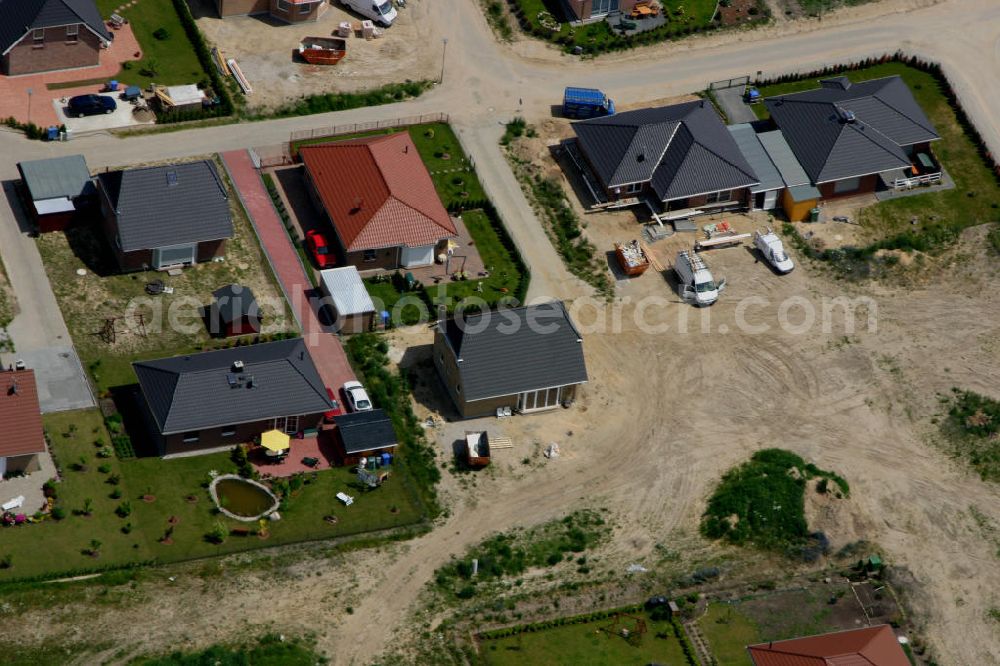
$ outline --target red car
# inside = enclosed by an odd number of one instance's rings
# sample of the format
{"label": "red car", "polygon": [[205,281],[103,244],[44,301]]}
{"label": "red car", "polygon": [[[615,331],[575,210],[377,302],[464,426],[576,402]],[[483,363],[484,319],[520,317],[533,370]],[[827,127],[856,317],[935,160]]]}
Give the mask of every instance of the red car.
{"label": "red car", "polygon": [[326,387],[326,391],[333,406],[332,409],[324,413],[324,421],[328,423],[332,422],[335,417],[344,413],[343,409],[340,404],[333,389],[329,387]]}
{"label": "red car", "polygon": [[321,233],[315,230],[309,230],[306,234],[307,245],[318,267],[322,269],[333,267],[335,263],[335,259],[325,238]]}

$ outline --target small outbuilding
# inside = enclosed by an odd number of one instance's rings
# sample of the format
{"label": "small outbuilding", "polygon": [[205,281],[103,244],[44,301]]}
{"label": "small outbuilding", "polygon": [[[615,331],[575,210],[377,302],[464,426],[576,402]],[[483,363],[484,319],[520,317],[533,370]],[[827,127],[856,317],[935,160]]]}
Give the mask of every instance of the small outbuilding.
{"label": "small outbuilding", "polygon": [[336,329],[345,333],[357,333],[372,330],[376,310],[373,302],[367,291],[356,267],[352,266],[339,267],[320,271],[322,289],[332,311],[333,324]]}
{"label": "small outbuilding", "polygon": [[367,410],[333,417],[339,436],[339,441],[344,464],[351,465],[358,463],[362,457],[372,457],[387,453],[392,453],[398,443],[392,422],[382,409]]}
{"label": "small outbuilding", "polygon": [[35,376],[33,370],[27,369],[0,371],[0,421],[3,425],[3,435],[0,439],[0,481],[9,474],[30,473],[40,469],[39,456],[46,452],[46,447]]}
{"label": "small outbuilding", "polygon": [[21,175],[25,204],[33,220],[41,232],[62,231],[71,225],[80,213],[94,204],[96,200],[96,186],[82,154],[63,157],[20,162],[18,168]]}
{"label": "small outbuilding", "polygon": [[262,319],[259,306],[251,289],[237,284],[231,284],[213,292],[213,302],[210,308],[208,320],[210,333],[214,336],[227,337],[259,333],[261,329]]}

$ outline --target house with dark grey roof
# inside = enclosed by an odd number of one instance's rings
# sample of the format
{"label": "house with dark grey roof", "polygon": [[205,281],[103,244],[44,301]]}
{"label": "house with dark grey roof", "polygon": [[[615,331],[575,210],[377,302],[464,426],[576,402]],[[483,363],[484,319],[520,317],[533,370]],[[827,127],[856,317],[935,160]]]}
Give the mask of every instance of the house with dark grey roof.
{"label": "house with dark grey roof", "polygon": [[463,317],[443,319],[438,322],[434,343],[434,362],[449,394],[462,418],[493,415],[502,409],[528,413],[551,409],[574,401],[578,386],[588,381],[581,337],[562,301],[489,311]]}
{"label": "house with dark grey roof", "polygon": [[251,289],[237,284],[230,284],[213,292],[213,301],[209,309],[207,320],[210,334],[214,336],[227,337],[259,333],[262,322],[260,308]]}
{"label": "house with dark grey roof", "polygon": [[228,193],[212,161],[204,160],[169,165],[104,172],[98,175],[98,187],[105,233],[122,270],[127,271],[185,266],[212,260],[223,253],[225,241],[234,234]]}
{"label": "house with dark grey roof", "polygon": [[94,0],[0,0],[0,72],[10,76],[99,65],[100,51],[114,38],[106,28]]}
{"label": "house with dark grey roof", "polygon": [[18,166],[21,177],[23,198],[32,217],[41,232],[65,230],[78,216],[82,216],[96,201],[96,187],[83,155],[68,156],[20,162]]}
{"label": "house with dark grey roof", "polygon": [[274,429],[293,434],[318,428],[325,412],[333,406],[303,339],[293,339],[133,363],[149,425],[160,454],[165,456],[214,450],[252,441],[264,432]]}
{"label": "house with dark grey roof", "polygon": [[363,457],[371,457],[386,453],[391,453],[397,445],[397,439],[391,420],[381,408],[365,411],[348,413],[334,417],[339,443],[338,455],[343,464],[355,464]]}
{"label": "house with dark grey roof", "polygon": [[701,100],[668,106],[643,109],[575,122],[572,126],[576,136],[576,147],[601,191],[594,194],[598,200],[620,205],[628,205],[653,200],[666,211],[694,209],[707,212],[748,206],[751,187],[759,184],[759,179],[712,106]]}
{"label": "house with dark grey roof", "polygon": [[909,187],[913,185],[940,181],[941,169],[929,146],[940,138],[934,126],[914,98],[906,84],[898,75],[853,84],[845,75],[821,81],[821,88],[766,99],[765,103],[776,125],[822,199],[873,192],[880,187]]}

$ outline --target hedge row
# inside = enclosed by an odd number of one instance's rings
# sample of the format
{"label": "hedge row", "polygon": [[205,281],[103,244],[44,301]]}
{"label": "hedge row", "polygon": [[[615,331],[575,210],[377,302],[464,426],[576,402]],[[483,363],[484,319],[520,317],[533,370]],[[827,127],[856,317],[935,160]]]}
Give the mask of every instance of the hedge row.
{"label": "hedge row", "polygon": [[481,640],[499,639],[524,633],[532,633],[562,626],[587,623],[610,618],[621,613],[634,613],[643,611],[643,604],[634,605],[599,611],[581,615],[563,617],[488,631],[477,634],[477,638]]}
{"label": "hedge row", "polygon": [[675,636],[681,645],[682,651],[689,666],[700,666],[695,649],[688,638],[679,620],[674,617],[671,621]]}
{"label": "hedge row", "polygon": [[210,49],[197,25],[188,5],[185,0],[171,0],[186,34],[193,46],[196,55],[211,84],[212,90],[219,99],[219,104],[206,109],[169,113],[158,119],[159,123],[168,123],[232,115],[234,108],[232,98],[226,85],[219,74],[212,57]]}

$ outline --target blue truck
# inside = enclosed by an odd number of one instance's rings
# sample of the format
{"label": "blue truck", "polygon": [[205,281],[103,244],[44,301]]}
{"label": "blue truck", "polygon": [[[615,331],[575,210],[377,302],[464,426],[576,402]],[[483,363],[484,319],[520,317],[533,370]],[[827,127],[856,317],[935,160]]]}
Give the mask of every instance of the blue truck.
{"label": "blue truck", "polygon": [[599,89],[572,87],[565,87],[562,110],[563,116],[569,118],[584,119],[615,114],[615,103]]}

